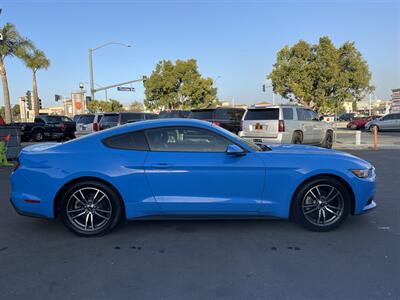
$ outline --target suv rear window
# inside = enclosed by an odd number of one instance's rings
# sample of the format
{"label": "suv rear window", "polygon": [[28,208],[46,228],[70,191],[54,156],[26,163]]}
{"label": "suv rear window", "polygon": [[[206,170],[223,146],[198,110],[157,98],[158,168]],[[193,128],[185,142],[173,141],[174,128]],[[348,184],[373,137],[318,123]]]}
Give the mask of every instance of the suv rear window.
{"label": "suv rear window", "polygon": [[120,124],[124,124],[126,123],[133,122],[141,120],[145,119],[144,118],[142,113],[124,113],[120,114]]}
{"label": "suv rear window", "polygon": [[241,120],[242,117],[244,113],[244,110],[238,109],[216,109],[215,112],[215,119],[222,120]]}
{"label": "suv rear window", "polygon": [[90,124],[94,122],[94,117],[96,116],[92,115],[82,115],[76,122],[80,124]]}
{"label": "suv rear window", "polygon": [[101,120],[102,124],[104,122],[118,122],[118,114],[106,114],[106,116],[105,114]]}
{"label": "suv rear window", "polygon": [[266,108],[264,109],[249,109],[246,114],[244,119],[247,120],[279,120],[279,108]]}
{"label": "suv rear window", "polygon": [[214,119],[213,118],[213,114],[214,110],[200,110],[196,111],[191,111],[190,115],[189,113],[189,118],[204,120]]}

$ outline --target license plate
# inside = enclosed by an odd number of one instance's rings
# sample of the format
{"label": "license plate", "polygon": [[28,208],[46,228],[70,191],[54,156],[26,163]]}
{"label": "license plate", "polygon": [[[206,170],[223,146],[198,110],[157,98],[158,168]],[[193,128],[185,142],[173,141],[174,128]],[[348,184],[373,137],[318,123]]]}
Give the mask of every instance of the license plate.
{"label": "license plate", "polygon": [[253,139],[253,141],[257,143],[257,142],[260,143],[262,142],[262,139]]}

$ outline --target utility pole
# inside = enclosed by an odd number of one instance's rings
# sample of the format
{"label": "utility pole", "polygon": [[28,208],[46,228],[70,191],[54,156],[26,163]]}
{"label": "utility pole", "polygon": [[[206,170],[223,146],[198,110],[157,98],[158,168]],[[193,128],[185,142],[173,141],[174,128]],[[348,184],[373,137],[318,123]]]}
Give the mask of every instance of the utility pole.
{"label": "utility pole", "polygon": [[93,70],[93,62],[92,57],[93,51],[97,50],[104,47],[111,45],[120,45],[126,47],[131,47],[131,45],[129,45],[117,42],[108,42],[108,43],[101,45],[95,48],[89,48],[88,50],[89,62],[90,80],[90,87],[91,99],[95,101],[94,96],[96,91],[94,87]]}

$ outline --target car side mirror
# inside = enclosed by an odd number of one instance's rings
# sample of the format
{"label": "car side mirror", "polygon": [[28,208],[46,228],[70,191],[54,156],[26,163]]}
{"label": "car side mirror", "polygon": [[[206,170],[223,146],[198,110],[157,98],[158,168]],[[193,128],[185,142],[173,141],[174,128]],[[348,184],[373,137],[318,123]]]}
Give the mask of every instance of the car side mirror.
{"label": "car side mirror", "polygon": [[226,154],[228,155],[241,156],[245,155],[245,151],[240,147],[234,144],[229,144],[226,150]]}

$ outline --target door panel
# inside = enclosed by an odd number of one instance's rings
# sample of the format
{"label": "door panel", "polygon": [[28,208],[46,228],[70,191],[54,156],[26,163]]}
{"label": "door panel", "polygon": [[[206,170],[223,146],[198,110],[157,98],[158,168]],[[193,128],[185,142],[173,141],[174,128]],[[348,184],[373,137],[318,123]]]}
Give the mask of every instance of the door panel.
{"label": "door panel", "polygon": [[254,153],[248,153],[244,156],[231,156],[224,153],[168,152],[150,152],[145,162],[145,173],[156,201],[164,211],[173,213],[178,212],[206,213],[215,212],[227,213],[244,212],[255,212],[259,210],[261,203],[265,180],[265,169],[263,161]]}

